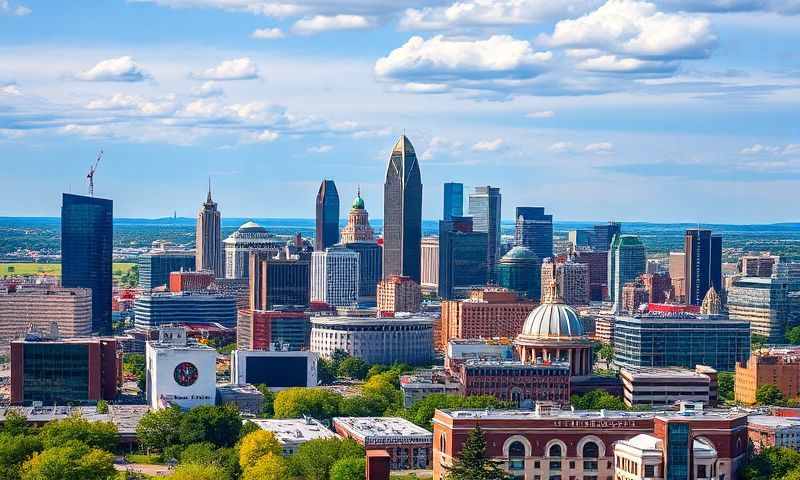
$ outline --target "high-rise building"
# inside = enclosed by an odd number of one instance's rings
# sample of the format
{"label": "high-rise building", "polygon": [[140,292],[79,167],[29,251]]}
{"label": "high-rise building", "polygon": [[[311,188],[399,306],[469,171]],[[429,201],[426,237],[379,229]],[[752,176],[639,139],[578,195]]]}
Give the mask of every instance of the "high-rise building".
{"label": "high-rise building", "polygon": [[569,256],[565,262],[557,262],[552,259],[545,259],[541,266],[541,286],[546,287],[551,281],[555,281],[558,296],[568,305],[588,305],[590,300],[589,279],[589,268],[588,264],[573,261]]}
{"label": "high-rise building", "polygon": [[421,240],[421,255],[422,259],[421,272],[421,288],[424,293],[437,293],[439,282],[439,257],[440,253],[439,246],[439,237],[426,237]]}
{"label": "high-rise building", "polygon": [[463,216],[463,183],[444,183],[443,206],[443,220],[450,220],[454,217],[459,217]]}
{"label": "high-rise building", "polygon": [[785,278],[777,277],[741,277],[733,282],[732,286],[727,290],[727,300],[728,314],[731,319],[750,322],[750,329],[752,334],[766,337],[768,343],[785,343],[785,332],[790,321],[789,285]]}
{"label": "high-rise building", "polygon": [[593,231],[584,229],[576,229],[568,232],[568,241],[572,250],[582,247],[590,247],[592,244]]}
{"label": "high-rise building", "polygon": [[249,257],[251,252],[265,252],[272,255],[277,255],[278,251],[284,247],[284,242],[276,240],[265,228],[254,222],[250,221],[242,225],[224,241],[225,265],[225,278],[232,279],[244,279],[249,277]]}
{"label": "high-rise building", "polygon": [[646,266],[646,252],[645,247],[637,235],[619,235],[614,236],[608,257],[608,274],[609,296],[614,305],[614,310],[618,311],[622,298],[622,289],[625,284],[632,281],[645,272]]}
{"label": "high-rise building", "polygon": [[323,180],[320,186],[316,199],[316,226],[315,249],[321,251],[339,242],[339,197],[335,184],[333,180]]}
{"label": "high-rise building", "polygon": [[589,269],[589,279],[590,301],[601,301],[605,299],[608,294],[608,251],[591,251],[578,249],[574,254],[573,258],[575,262],[587,264]]}
{"label": "high-rise building", "polygon": [[377,309],[379,315],[392,315],[399,312],[415,313],[420,311],[421,301],[421,293],[420,286],[408,277],[397,276],[393,276],[388,279],[382,280],[377,288]]}
{"label": "high-rise building", "polygon": [[593,226],[593,233],[591,237],[591,245],[594,250],[599,251],[606,251],[610,250],[612,241],[615,235],[621,234],[621,224],[617,222],[607,222],[609,223]]}
{"label": "high-rise building", "polygon": [[722,236],[712,234],[711,230],[698,229],[687,230],[685,236],[685,270],[687,303],[693,305],[700,305],[708,290],[713,286],[717,292],[722,292],[724,287],[722,283]]}
{"label": "high-rise building", "polygon": [[232,328],[236,326],[237,313],[235,296],[200,293],[185,293],[158,293],[138,296],[134,303],[135,325],[137,329],[144,330],[156,329],[162,325],[174,323],[188,323],[203,324],[218,323],[226,327]]}
{"label": "high-rise building", "polygon": [[473,219],[473,231],[487,233],[487,250],[486,259],[488,280],[494,281],[496,264],[500,257],[501,219],[501,198],[500,189],[488,186],[475,187],[475,191],[469,195],[469,213]]}
{"label": "high-rise building", "polygon": [[411,277],[415,282],[420,282],[422,223],[422,187],[420,170],[413,146],[406,136],[402,135],[393,148],[387,170],[384,188],[383,265],[383,277],[387,278],[393,275],[402,275]]}
{"label": "high-rise building", "polygon": [[18,338],[31,327],[39,331],[49,332],[55,324],[60,337],[86,337],[92,333],[92,298],[90,289],[76,288],[50,288],[44,289],[19,287],[14,290],[0,289],[0,351],[7,352],[11,341]]}
{"label": "high-rise building", "polygon": [[66,288],[90,288],[92,297],[92,330],[102,334],[111,334],[113,225],[113,200],[69,194],[64,193],[61,214],[61,242],[62,264],[61,285]]}
{"label": "high-rise building", "polygon": [[271,310],[280,305],[292,305],[308,306],[310,301],[310,284],[311,272],[310,261],[296,256],[287,256],[284,250],[281,250],[278,256],[273,257],[267,254],[259,253],[252,253],[250,257],[250,296],[249,309],[254,310]]}
{"label": "high-rise building", "polygon": [[360,241],[374,241],[373,230],[369,224],[368,213],[365,207],[364,201],[360,194],[360,188],[354,200],[350,211],[348,215],[348,222],[341,232],[341,243],[348,243]]}
{"label": "high-rise building", "polygon": [[649,294],[647,289],[641,281],[638,280],[629,282],[624,285],[622,291],[621,311],[627,312],[632,314],[636,313],[641,306],[645,304],[648,304]]}
{"label": "high-rise building", "polygon": [[185,292],[192,293],[207,293],[215,280],[213,272],[207,271],[174,271],[169,274],[168,290],[173,293],[181,293]]}
{"label": "high-rise building", "polygon": [[529,300],[539,300],[541,295],[541,261],[529,248],[522,246],[515,246],[499,260],[497,267],[497,282],[499,286],[506,288]]}
{"label": "high-rise building", "polygon": [[685,262],[686,256],[684,252],[669,252],[669,272],[672,282],[675,301],[684,302],[686,298],[686,287]]}
{"label": "high-rise building", "polygon": [[542,260],[553,256],[553,230],[552,215],[543,213],[545,212],[544,207],[517,207],[515,220],[516,224],[515,231],[515,245],[521,245],[530,249]]}
{"label": "high-rise building", "polygon": [[359,301],[367,302],[375,299],[377,284],[382,280],[382,247],[374,241],[358,241],[343,243],[344,247],[359,254]]}
{"label": "high-rise building", "polygon": [[216,277],[220,278],[224,277],[224,270],[225,266],[223,246],[221,234],[221,214],[217,207],[217,203],[212,200],[210,185],[206,201],[198,213],[196,231],[196,269],[212,271]]}
{"label": "high-rise building", "polygon": [[648,303],[665,303],[667,299],[674,300],[673,283],[669,273],[665,272],[661,273],[646,273],[641,276],[641,280],[648,293]]}
{"label": "high-rise building", "polygon": [[171,247],[162,242],[149,251],[138,258],[139,272],[139,287],[146,291],[167,285],[169,281],[169,276],[171,272],[185,271],[194,271],[196,266],[196,257],[195,252],[187,250]]}
{"label": "high-rise building", "polygon": [[487,233],[474,231],[472,217],[454,217],[450,220],[442,220],[439,224],[439,273],[438,293],[441,298],[447,299],[460,296],[459,293],[467,293],[472,288],[487,285]]}
{"label": "high-rise building", "polygon": [[312,256],[311,273],[311,302],[321,302],[334,306],[350,306],[358,303],[359,283],[359,255],[355,252],[340,246],[327,247],[324,251],[315,251]]}

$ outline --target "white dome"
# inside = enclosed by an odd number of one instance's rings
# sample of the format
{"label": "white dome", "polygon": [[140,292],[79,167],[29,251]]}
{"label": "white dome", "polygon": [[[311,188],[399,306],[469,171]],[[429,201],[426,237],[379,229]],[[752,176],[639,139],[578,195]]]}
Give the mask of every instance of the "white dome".
{"label": "white dome", "polygon": [[543,303],[531,312],[524,323],[521,335],[529,337],[540,338],[565,337],[580,337],[584,335],[583,327],[576,311],[567,304],[559,302],[552,303]]}

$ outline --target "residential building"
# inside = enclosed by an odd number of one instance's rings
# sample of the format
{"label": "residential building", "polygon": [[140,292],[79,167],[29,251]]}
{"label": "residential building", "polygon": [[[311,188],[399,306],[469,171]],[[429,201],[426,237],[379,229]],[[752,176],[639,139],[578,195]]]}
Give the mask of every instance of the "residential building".
{"label": "residential building", "polygon": [[217,207],[217,203],[212,200],[210,184],[206,201],[202,206],[197,216],[196,235],[196,271],[206,270],[214,272],[215,277],[220,278],[225,277],[225,263],[221,231],[221,214]]}
{"label": "residential building", "polygon": [[377,307],[379,315],[387,315],[391,316],[398,312],[402,312],[415,313],[420,311],[421,301],[421,293],[420,286],[410,278],[396,275],[381,281],[377,288]]}
{"label": "residential building", "polygon": [[365,207],[364,201],[360,194],[360,187],[357,193],[357,197],[353,200],[352,207],[348,215],[348,222],[341,232],[341,243],[345,244],[355,242],[374,242],[374,237],[373,230],[369,223],[368,213]]}
{"label": "residential building", "polygon": [[40,331],[49,332],[55,327],[61,337],[88,337],[92,331],[92,297],[90,289],[78,288],[62,288],[54,287],[44,289],[20,287],[13,290],[6,288],[0,289],[0,351],[8,352],[11,341],[20,338],[31,328]]}
{"label": "residential building", "polygon": [[518,406],[532,405],[538,401],[547,401],[559,405],[569,405],[571,368],[569,363],[556,361],[535,363],[529,363],[518,361],[507,361],[472,359],[461,364],[455,374],[461,385],[461,392],[463,396],[482,395],[490,395],[500,400],[510,402]]}
{"label": "residential building", "polygon": [[514,244],[524,246],[532,250],[539,259],[549,258],[553,256],[553,222],[552,215],[543,213],[545,212],[544,207],[517,207],[515,218],[515,240]]}
{"label": "residential building", "polygon": [[34,402],[40,402],[44,404],[59,404],[91,402],[101,400],[114,400],[117,395],[117,388],[121,381],[121,357],[117,342],[108,338],[82,338],[45,340],[30,334],[25,340],[12,341],[11,346],[11,402],[15,404],[30,404]]}
{"label": "residential building", "polygon": [[609,222],[605,224],[595,225],[592,227],[593,232],[591,238],[591,247],[596,251],[609,251],[614,237],[621,234],[621,223],[615,222]]}
{"label": "residential building", "polygon": [[320,186],[316,199],[316,227],[315,250],[319,251],[323,251],[339,242],[339,195],[333,180],[323,180]]}
{"label": "residential building", "polygon": [[277,349],[293,351],[300,350],[308,350],[310,343],[310,322],[311,312],[302,307],[286,306],[280,306],[273,310],[251,310],[247,309],[239,310],[237,324],[237,345],[240,350],[269,350],[274,345]]}
{"label": "residential building", "polygon": [[150,251],[140,256],[137,261],[139,270],[139,288],[148,291],[160,287],[166,286],[169,281],[169,276],[171,272],[185,271],[194,271],[196,264],[196,256],[194,251],[167,246],[166,242],[160,242],[153,247]]}
{"label": "residential building", "polygon": [[558,295],[569,305],[588,305],[590,301],[589,268],[588,264],[573,261],[571,257],[567,257],[566,261],[562,262],[556,262],[551,258],[545,259],[541,266],[541,284],[544,288],[551,280],[555,281]]}
{"label": "residential building", "polygon": [[374,301],[376,297],[377,284],[382,280],[382,248],[378,243],[373,240],[365,240],[343,243],[342,246],[358,254],[359,278],[358,296],[360,302]]}
{"label": "residential building", "polygon": [[516,294],[505,289],[496,287],[487,287],[471,291],[469,299],[459,300],[442,300],[441,305],[441,314],[439,331],[440,336],[435,342],[437,350],[443,351],[451,339],[459,339],[506,337],[513,338],[520,334],[525,320],[538,303],[522,299]]}
{"label": "residential building", "polygon": [[393,470],[429,469],[432,462],[432,451],[433,435],[427,430],[399,417],[337,417],[332,420],[333,428],[341,437],[353,439],[367,450],[380,450],[389,451],[391,458],[389,467]]}
{"label": "residential building", "polygon": [[622,289],[625,284],[632,281],[645,272],[646,264],[646,253],[644,245],[637,236],[629,235],[618,235],[614,237],[608,257],[608,274],[609,296],[614,304],[614,310],[618,311],[621,305],[622,295]]}
{"label": "residential building", "polygon": [[668,272],[660,273],[646,273],[640,276],[641,283],[647,291],[648,297],[648,303],[664,303],[668,301],[674,300],[673,287],[673,281]]}
{"label": "residential building", "polygon": [[587,264],[589,269],[589,292],[590,300],[598,302],[604,300],[608,295],[608,251],[592,251],[578,249],[572,257],[574,262]]}
{"label": "residential building", "polygon": [[276,257],[259,253],[252,253],[250,257],[250,283],[249,292],[250,296],[249,309],[254,310],[270,310],[280,305],[291,305],[308,306],[310,302],[311,261],[297,255],[289,256],[282,249]]}
{"label": "residential building", "polygon": [[487,248],[486,252],[487,274],[489,280],[494,280],[496,264],[500,257],[501,217],[501,198],[500,189],[487,186],[475,187],[474,192],[469,195],[469,213],[473,219],[473,231],[478,232],[483,232],[487,234]]}
{"label": "residential building", "polygon": [[420,171],[413,146],[406,136],[402,135],[393,148],[387,170],[384,188],[383,247],[383,274],[385,278],[395,275],[410,276],[415,282],[420,282],[422,223],[422,187]]}
{"label": "residential building", "polygon": [[722,236],[712,234],[711,230],[698,229],[687,230],[685,236],[685,270],[687,303],[694,305],[700,305],[706,293],[713,286],[717,292],[723,292],[722,275]]}
{"label": "residential building", "polygon": [[92,302],[92,330],[101,334],[111,334],[112,298],[113,207],[112,200],[70,194],[65,193],[62,200],[61,219],[61,286],[65,288],[91,288]]}
{"label": "residential building", "polygon": [[746,405],[756,404],[756,394],[759,388],[765,385],[775,385],[787,400],[800,396],[800,347],[775,347],[767,350],[752,353],[749,358],[738,362],[735,368],[735,400]]}
{"label": "residential building", "polygon": [[242,225],[223,241],[225,260],[225,278],[232,279],[245,279],[249,277],[249,259],[251,252],[259,252],[274,256],[283,248],[283,242],[277,240],[263,227],[254,222],[250,221]]}
{"label": "residential building", "polygon": [[620,370],[620,378],[623,384],[624,392],[623,398],[626,405],[632,408],[639,408],[643,407],[652,409],[669,408],[680,402],[700,402],[706,405],[715,405],[718,399],[717,372],[713,369],[698,365],[695,370],[678,367],[649,367],[634,369],[624,368]]}
{"label": "residential building", "polygon": [[459,217],[463,216],[463,183],[444,183],[443,190],[443,215],[442,219],[446,221],[450,220],[454,217]]}
{"label": "residential building", "polygon": [[439,237],[424,237],[421,242],[421,256],[422,260],[421,271],[421,282],[420,287],[424,293],[435,294],[438,292],[439,280],[439,258],[440,254],[439,241]]}
{"label": "residential building", "polygon": [[538,301],[541,296],[541,261],[532,250],[523,246],[515,246],[500,259],[496,267],[497,275],[497,284],[502,287],[514,292],[521,297]]}
{"label": "residential building", "polygon": [[770,277],[773,273],[773,266],[780,261],[780,257],[766,254],[768,255],[747,255],[740,257],[737,267],[738,272],[743,276],[748,277]]}
{"label": "residential building", "polygon": [[286,457],[290,456],[297,452],[300,446],[306,442],[313,440],[338,438],[336,434],[327,428],[318,421],[310,417],[305,417],[300,419],[263,419],[259,418],[249,419],[248,421],[256,425],[263,430],[273,433],[282,448],[282,455]]}
{"label": "residential building", "polygon": [[440,298],[447,299],[456,298],[461,296],[472,288],[483,286],[487,283],[488,276],[487,251],[488,233],[473,230],[473,217],[454,217],[450,220],[439,221],[439,242],[438,293]]}
{"label": "residential building", "polygon": [[669,274],[672,282],[674,295],[674,300],[680,302],[684,302],[686,298],[686,283],[685,268],[686,256],[684,252],[670,252],[669,257]]}
{"label": "residential building", "polygon": [[789,293],[789,284],[786,278],[777,277],[742,277],[735,280],[727,292],[727,303],[729,318],[749,322],[752,334],[766,337],[768,343],[783,343],[785,339],[785,333],[792,317]]}
{"label": "residential building", "polygon": [[327,247],[324,251],[315,251],[312,256],[311,273],[311,302],[321,302],[334,306],[348,306],[357,304],[359,296],[359,255],[355,252],[340,246]]}
{"label": "residential building", "polygon": [[162,293],[144,294],[136,298],[134,305],[135,327],[142,330],[156,329],[162,325],[182,322],[195,323],[218,323],[226,327],[235,327],[237,319],[236,314],[236,298],[232,296],[213,294],[182,292],[184,293]]}
{"label": "residential building", "polygon": [[622,296],[621,311],[633,314],[639,311],[640,306],[649,304],[649,293],[647,289],[641,281],[627,282],[623,287]]}

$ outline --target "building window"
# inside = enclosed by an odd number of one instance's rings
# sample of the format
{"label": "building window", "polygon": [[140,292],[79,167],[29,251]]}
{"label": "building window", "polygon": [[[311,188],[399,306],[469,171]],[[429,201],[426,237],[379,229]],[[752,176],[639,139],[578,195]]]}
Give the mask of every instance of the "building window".
{"label": "building window", "polygon": [[697,465],[697,475],[696,475],[698,479],[705,478],[707,478],[707,466],[705,465]]}
{"label": "building window", "polygon": [[[551,446],[548,452],[548,457],[559,458],[559,460],[550,460],[549,465],[549,470],[561,470],[561,463],[560,458],[562,455],[562,451],[561,446],[556,444]],[[551,479],[553,478],[551,475]]]}
{"label": "building window", "polygon": [[598,468],[599,447],[595,442],[590,441],[583,445],[582,454],[584,459],[583,464],[583,469],[590,471],[596,471]]}
{"label": "building window", "polygon": [[647,477],[654,477],[656,476],[655,471],[655,466],[653,465],[644,465],[644,476]]}
{"label": "building window", "polygon": [[524,462],[526,453],[525,451],[525,447],[520,441],[515,441],[509,446],[508,457],[508,468],[511,470],[524,470]]}

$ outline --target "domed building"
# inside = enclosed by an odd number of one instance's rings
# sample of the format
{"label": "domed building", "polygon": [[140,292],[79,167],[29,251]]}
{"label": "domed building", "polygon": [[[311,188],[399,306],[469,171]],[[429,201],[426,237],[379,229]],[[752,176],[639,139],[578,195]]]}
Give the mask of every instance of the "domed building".
{"label": "domed building", "polygon": [[513,341],[520,361],[531,363],[554,361],[563,361],[570,362],[571,377],[589,377],[592,373],[592,343],[585,334],[578,313],[558,296],[555,281],[551,281],[545,290],[542,300],[542,304],[531,312],[524,323],[522,333]]}
{"label": "domed building", "polygon": [[352,207],[349,213],[347,225],[342,229],[340,239],[341,243],[349,243],[359,241],[373,241],[374,237],[373,230],[369,224],[368,213],[366,210],[364,201],[360,195],[360,188],[353,202]]}
{"label": "domed building", "polygon": [[538,300],[541,294],[541,261],[531,249],[523,246],[515,246],[500,259],[496,267],[497,281],[499,285],[517,293],[522,296],[528,299]]}
{"label": "domed building", "polygon": [[272,251],[275,255],[285,244],[272,237],[265,228],[255,222],[247,221],[223,241],[225,257],[225,278],[234,279],[248,278],[249,255],[251,251],[262,252]]}

